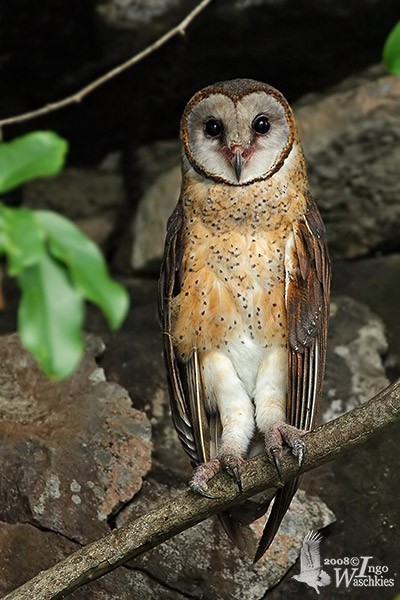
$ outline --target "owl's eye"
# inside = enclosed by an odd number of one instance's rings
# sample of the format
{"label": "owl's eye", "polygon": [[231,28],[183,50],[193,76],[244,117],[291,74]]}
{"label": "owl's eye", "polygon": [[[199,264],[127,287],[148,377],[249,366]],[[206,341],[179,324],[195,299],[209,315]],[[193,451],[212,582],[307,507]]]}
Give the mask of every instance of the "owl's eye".
{"label": "owl's eye", "polygon": [[222,124],[219,120],[211,118],[211,119],[207,120],[204,126],[204,131],[207,136],[214,138],[219,137],[221,134],[223,129]]}
{"label": "owl's eye", "polygon": [[270,123],[268,119],[265,115],[258,115],[253,121],[252,126],[253,130],[257,133],[261,135],[264,135],[269,131],[270,127]]}

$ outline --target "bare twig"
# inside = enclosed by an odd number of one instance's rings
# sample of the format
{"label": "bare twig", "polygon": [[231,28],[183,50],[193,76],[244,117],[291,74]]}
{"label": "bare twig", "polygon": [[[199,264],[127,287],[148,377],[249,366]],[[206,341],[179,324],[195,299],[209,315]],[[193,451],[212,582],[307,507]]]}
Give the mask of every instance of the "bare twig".
{"label": "bare twig", "polygon": [[72,104],[81,102],[83,98],[104,84],[132,66],[145,58],[178,34],[183,35],[189,25],[206,7],[213,0],[202,0],[179,24],[171,29],[152,44],[123,63],[112,69],[77,92],[56,102],[50,103],[38,109],[0,120],[0,127],[29,120],[49,113],[65,107]]}
{"label": "bare twig", "polygon": [[[126,562],[212,515],[235,504],[263,490],[280,485],[275,470],[262,455],[244,464],[242,477],[243,493],[239,495],[237,487],[230,477],[224,474],[216,476],[210,483],[210,492],[217,498],[208,499],[187,491],[153,511],[118,529],[73,554],[51,568],[41,573],[7,596],[3,600],[55,600],[66,596],[79,587],[96,579]],[[400,420],[400,379],[371,400],[332,422],[326,424],[305,436],[306,454],[301,472],[306,472],[351,451],[390,425]],[[288,481],[298,474],[297,462],[287,454],[283,460],[283,480]]]}

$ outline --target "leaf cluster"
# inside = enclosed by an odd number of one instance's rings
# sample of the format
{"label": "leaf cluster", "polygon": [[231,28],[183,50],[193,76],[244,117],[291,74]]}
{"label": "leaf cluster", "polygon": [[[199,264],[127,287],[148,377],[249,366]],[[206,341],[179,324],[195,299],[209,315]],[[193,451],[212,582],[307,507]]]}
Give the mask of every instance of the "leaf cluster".
{"label": "leaf cluster", "polygon": [[389,72],[393,74],[400,75],[400,20],[391,31],[386,39],[383,51],[383,61],[385,66]]}
{"label": "leaf cluster", "polygon": [[[50,376],[56,378],[65,378],[75,369],[83,353],[82,329],[84,317],[84,301],[88,300],[99,306],[113,330],[121,325],[128,309],[128,295],[125,289],[110,278],[105,261],[98,247],[71,222],[57,213],[41,210],[33,211],[22,208],[11,208],[0,202],[0,254],[6,256],[8,274],[16,278],[22,293],[18,314],[18,330],[23,346],[34,354],[43,370]],[[35,132],[0,145],[0,195],[36,177],[47,177],[57,174],[63,166],[67,150],[67,142],[52,132]]]}

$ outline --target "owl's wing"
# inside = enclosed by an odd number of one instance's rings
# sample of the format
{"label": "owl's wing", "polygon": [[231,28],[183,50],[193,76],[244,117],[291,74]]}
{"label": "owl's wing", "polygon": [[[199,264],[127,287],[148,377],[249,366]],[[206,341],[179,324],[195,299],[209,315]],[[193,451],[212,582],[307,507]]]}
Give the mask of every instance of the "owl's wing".
{"label": "owl's wing", "polygon": [[[289,333],[289,362],[287,408],[287,422],[297,428],[309,431],[313,428],[320,399],[325,363],[329,306],[330,278],[330,263],[326,243],[324,225],[314,201],[309,197],[307,210],[303,219],[294,224],[293,233],[288,249],[286,261],[286,292],[285,296]],[[256,559],[260,558],[272,541],[299,485],[299,477],[287,484],[277,492],[272,509],[257,550]]]}
{"label": "owl's wing", "polygon": [[171,330],[172,312],[172,302],[175,296],[180,292],[181,286],[183,247],[182,233],[183,223],[183,207],[180,201],[168,221],[164,255],[159,283],[159,315],[163,333],[164,347],[164,355],[166,366],[172,416],[180,440],[191,461],[193,467],[207,460],[209,445],[208,423],[204,410],[197,353],[195,350],[190,359],[184,363],[178,360],[174,349]]}
{"label": "owl's wing", "polygon": [[295,261],[295,271],[288,274],[286,301],[289,329],[289,378],[287,412],[288,422],[298,428],[308,430],[313,429],[320,400],[325,364],[329,310],[330,280],[331,275],[330,264],[325,235],[325,230],[321,217],[313,200],[309,198],[307,211],[303,219],[294,225],[294,244],[293,253]]}

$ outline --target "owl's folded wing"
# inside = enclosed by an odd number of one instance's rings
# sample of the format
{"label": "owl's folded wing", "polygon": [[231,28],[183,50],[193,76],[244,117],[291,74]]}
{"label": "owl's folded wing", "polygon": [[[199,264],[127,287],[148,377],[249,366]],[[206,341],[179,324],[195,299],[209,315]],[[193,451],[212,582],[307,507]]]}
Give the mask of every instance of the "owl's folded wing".
{"label": "owl's folded wing", "polygon": [[180,293],[181,283],[183,245],[181,233],[183,225],[183,211],[181,202],[178,203],[168,222],[164,256],[159,284],[159,314],[162,327],[164,343],[164,352],[171,405],[172,417],[180,440],[191,461],[192,465],[196,466],[209,458],[209,442],[208,423],[204,410],[204,403],[201,396],[202,392],[201,387],[197,354],[195,350],[189,360],[182,362],[178,360],[172,338],[172,302],[175,296]]}
{"label": "owl's folded wing", "polygon": [[328,319],[329,315],[330,263],[326,243],[324,225],[313,200],[309,198],[307,211],[303,219],[294,225],[295,254],[297,258],[298,266],[295,273],[290,274],[287,289],[286,300],[289,329],[289,378],[287,412],[288,422],[298,428],[308,430],[313,428],[319,403],[325,366]]}
{"label": "owl's folded wing", "polygon": [[[320,399],[325,363],[329,306],[330,278],[330,263],[326,243],[324,226],[314,201],[309,197],[307,210],[303,219],[294,224],[293,235],[286,263],[286,303],[289,333],[289,364],[288,377],[287,422],[299,429],[311,430],[314,425]],[[296,478],[277,492],[272,509],[257,551],[256,560],[263,554],[272,541],[298,487],[300,479]]]}

